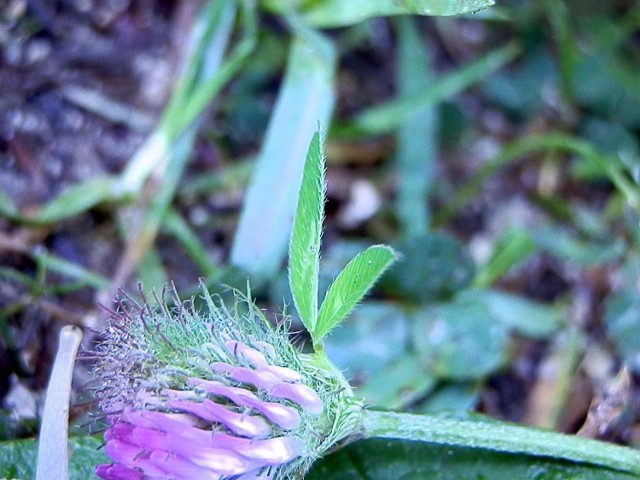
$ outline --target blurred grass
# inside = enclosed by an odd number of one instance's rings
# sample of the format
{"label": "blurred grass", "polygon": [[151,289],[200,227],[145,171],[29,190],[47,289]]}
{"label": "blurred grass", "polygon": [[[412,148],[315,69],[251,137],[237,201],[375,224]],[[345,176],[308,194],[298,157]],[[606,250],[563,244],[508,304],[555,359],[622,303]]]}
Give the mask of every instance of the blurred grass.
{"label": "blurred grass", "polygon": [[606,156],[586,140],[559,133],[548,133],[546,134],[522,138],[515,141],[501,149],[501,151],[486,162],[458,191],[445,207],[434,215],[434,221],[436,225],[440,225],[448,220],[466,204],[476,197],[485,182],[493,175],[513,162],[520,161],[528,154],[541,151],[562,152],[567,152],[578,155],[583,164],[577,164],[576,169],[588,170],[590,175],[603,176],[608,178],[620,191],[625,197],[628,203],[637,211],[640,206],[640,191],[637,185],[630,181],[625,174],[625,168],[615,156]]}
{"label": "blurred grass", "polygon": [[419,113],[425,108],[435,103],[452,97],[484,78],[492,72],[502,67],[518,55],[519,49],[516,43],[510,43],[487,54],[479,59],[452,72],[414,94],[374,106],[358,115],[346,125],[336,125],[334,135],[349,138],[376,135],[391,132],[413,115]]}
{"label": "blurred grass", "polygon": [[[307,2],[302,10],[303,18],[311,25],[315,27],[338,27],[361,22],[373,17],[414,14],[429,15],[452,15],[475,12],[494,4],[494,0],[473,0],[461,2],[453,0],[402,0],[397,2],[389,0],[352,0],[348,1],[336,0],[327,0],[320,2]],[[286,0],[266,0],[266,6],[276,11],[286,10],[290,3]]]}
{"label": "blurred grass", "polygon": [[[436,102],[426,105],[418,112],[406,118],[399,127],[397,132],[396,159],[397,180],[396,191],[397,213],[402,229],[403,235],[409,236],[423,233],[427,231],[431,216],[428,204],[428,200],[434,178],[435,164],[437,157],[438,108]],[[398,35],[398,64],[396,70],[398,96],[408,98],[426,88],[437,80],[433,70],[432,53],[423,47],[423,42],[414,20],[408,16],[397,20],[395,24]]]}
{"label": "blurred grass", "polygon": [[231,263],[249,272],[257,283],[273,278],[280,269],[286,253],[306,152],[313,134],[319,127],[328,125],[334,102],[335,50],[330,40],[304,26],[293,24],[295,37],[291,46],[285,76],[246,195],[231,253]]}

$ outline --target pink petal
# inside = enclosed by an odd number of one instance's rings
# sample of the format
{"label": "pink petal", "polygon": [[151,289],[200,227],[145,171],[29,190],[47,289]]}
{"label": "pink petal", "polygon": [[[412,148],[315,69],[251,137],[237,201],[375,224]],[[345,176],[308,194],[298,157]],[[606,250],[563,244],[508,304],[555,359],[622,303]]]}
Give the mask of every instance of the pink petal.
{"label": "pink petal", "polygon": [[221,382],[204,380],[195,378],[189,378],[189,384],[199,386],[201,386],[207,393],[218,396],[222,396],[239,405],[242,403],[239,403],[242,399],[252,399],[259,400],[259,398],[253,393],[244,388],[228,386]]}
{"label": "pink petal", "polygon": [[251,392],[239,387],[231,387],[220,382],[204,380],[195,378],[189,378],[189,385],[202,386],[206,392],[213,395],[225,397],[234,403],[239,406],[254,408],[273,423],[286,430],[291,430],[297,428],[300,423],[300,416],[295,409],[276,403],[263,401],[257,396]]}
{"label": "pink petal", "polygon": [[130,423],[136,426],[155,429],[167,432],[172,432],[178,430],[182,431],[191,427],[195,428],[198,424],[197,420],[192,416],[187,414],[149,411],[139,410],[125,409],[124,414],[124,418]]}
{"label": "pink petal", "polygon": [[166,439],[166,433],[153,429],[141,427],[136,427],[133,429],[130,439],[137,445],[146,449],[153,450],[168,450]]}
{"label": "pink petal", "polygon": [[105,450],[107,454],[116,464],[120,464],[131,469],[138,469],[144,473],[144,477],[148,477],[158,476],[162,478],[165,472],[159,469],[149,461],[149,452],[142,448],[116,439],[106,442]]}
{"label": "pink petal", "polygon": [[255,367],[267,366],[267,361],[264,355],[260,352],[247,346],[243,343],[233,340],[227,340],[225,345],[229,351],[233,353],[236,358],[243,358]]}
{"label": "pink petal", "polygon": [[300,440],[294,437],[280,437],[264,440],[257,440],[235,437],[231,435],[215,432],[211,440],[211,446],[215,448],[228,449],[234,452],[252,460],[260,466],[274,465],[280,465],[288,462],[301,455],[303,450]]}
{"label": "pink petal", "polygon": [[126,439],[130,438],[130,435],[133,430],[134,426],[125,422],[120,422],[114,424],[108,429],[104,433],[104,440],[107,441],[114,439],[129,441]]}
{"label": "pink petal", "polygon": [[235,451],[248,458],[255,461],[260,461],[264,465],[281,465],[288,462],[301,455],[303,450],[299,440],[293,437],[278,437],[273,439],[253,441],[243,446],[239,446]]}
{"label": "pink petal", "polygon": [[165,396],[178,399],[191,400],[196,400],[199,396],[193,391],[187,390],[163,389],[161,393]]}
{"label": "pink petal", "polygon": [[268,436],[271,430],[265,421],[261,418],[256,416],[246,415],[234,412],[209,400],[205,400],[201,403],[177,400],[170,400],[167,402],[170,407],[186,411],[195,415],[205,420],[213,422],[219,422],[238,435],[258,438]]}
{"label": "pink petal", "polygon": [[217,373],[223,373],[227,375],[232,379],[238,382],[252,385],[259,389],[266,390],[283,381],[276,375],[270,372],[263,370],[254,370],[250,368],[234,366],[219,362],[211,363],[212,370]]}
{"label": "pink petal", "polygon": [[317,415],[321,413],[323,409],[322,402],[316,393],[310,388],[302,384],[295,384],[283,383],[270,388],[269,395],[276,398],[282,398],[287,399],[299,405],[309,413],[313,415]]}
{"label": "pink petal", "polygon": [[139,459],[143,459],[143,451],[141,447],[116,439],[112,439],[106,443],[105,450],[107,454],[114,462],[123,464],[127,466],[134,467],[137,460]]}
{"label": "pink petal", "polygon": [[273,374],[278,377],[283,381],[288,382],[298,382],[302,380],[302,376],[297,372],[289,368],[275,365],[269,365],[261,369],[262,370]]}
{"label": "pink petal", "polygon": [[301,419],[300,414],[294,409],[278,403],[272,402],[251,402],[249,405],[248,401],[246,406],[251,406],[261,413],[273,423],[285,430],[291,430],[296,429],[300,425]]}
{"label": "pink petal", "polygon": [[196,443],[176,436],[168,436],[168,442],[172,451],[185,458],[189,459],[189,461],[199,466],[210,470],[225,477],[245,473],[257,468],[256,464],[250,460],[242,457],[229,449],[213,447]]}
{"label": "pink petal", "polygon": [[105,480],[143,480],[143,474],[138,471],[119,464],[104,464],[96,466],[95,471],[96,475]]}
{"label": "pink petal", "polygon": [[177,475],[180,480],[192,480],[196,479],[201,480],[222,480],[222,475],[211,470],[197,465],[176,454],[159,451],[150,453],[150,461],[159,468],[172,476],[168,478],[174,479]]}
{"label": "pink petal", "polygon": [[264,353],[271,358],[275,358],[277,357],[275,349],[272,345],[266,342],[258,340],[254,340],[251,345],[253,345],[259,349]]}

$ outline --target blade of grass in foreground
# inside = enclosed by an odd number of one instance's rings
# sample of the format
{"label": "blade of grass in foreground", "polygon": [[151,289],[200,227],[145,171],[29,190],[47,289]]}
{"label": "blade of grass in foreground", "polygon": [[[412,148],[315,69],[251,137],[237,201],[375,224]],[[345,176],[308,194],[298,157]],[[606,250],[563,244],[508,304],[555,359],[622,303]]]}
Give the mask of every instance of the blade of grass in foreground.
{"label": "blade of grass in foreground", "polygon": [[271,278],[279,269],[286,252],[306,155],[310,140],[320,124],[328,124],[334,101],[333,82],[335,67],[335,50],[329,40],[315,32],[299,28],[291,49],[284,82],[268,127],[265,138],[246,197],[231,255],[231,262],[252,274],[256,280]]}
{"label": "blade of grass in foreground", "polygon": [[199,267],[202,275],[208,278],[213,276],[219,273],[217,269],[210,258],[210,255],[198,237],[189,224],[175,208],[169,208],[166,213],[164,219],[163,227],[176,238],[192,261]]}

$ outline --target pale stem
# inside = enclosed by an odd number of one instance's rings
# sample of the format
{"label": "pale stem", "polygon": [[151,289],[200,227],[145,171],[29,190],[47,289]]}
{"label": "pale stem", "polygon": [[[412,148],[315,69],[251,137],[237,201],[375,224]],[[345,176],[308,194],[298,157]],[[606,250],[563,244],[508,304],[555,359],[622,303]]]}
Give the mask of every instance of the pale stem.
{"label": "pale stem", "polygon": [[47,390],[43,416],[39,439],[36,480],[47,480],[51,479],[64,480],[69,479],[68,421],[72,379],[76,354],[82,338],[82,333],[80,329],[74,326],[66,326],[60,331],[59,346]]}

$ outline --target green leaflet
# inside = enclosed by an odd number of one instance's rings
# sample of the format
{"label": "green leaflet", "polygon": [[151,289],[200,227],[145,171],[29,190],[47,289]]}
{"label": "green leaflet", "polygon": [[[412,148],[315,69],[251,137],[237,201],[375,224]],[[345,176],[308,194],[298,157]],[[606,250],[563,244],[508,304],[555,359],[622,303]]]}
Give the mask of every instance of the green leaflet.
{"label": "green leaflet", "polygon": [[321,306],[316,327],[313,332],[313,339],[316,344],[336,326],[340,323],[353,308],[364,296],[382,274],[393,262],[397,258],[394,252],[389,246],[375,245],[360,253],[349,262],[331,285]]}
{"label": "green leaflet", "polygon": [[289,248],[289,282],[292,295],[301,320],[309,332],[313,333],[316,328],[318,313],[318,286],[320,251],[323,219],[323,210],[325,194],[324,189],[324,160],[320,136],[317,131],[312,138],[306,158],[303,175]]}
{"label": "green leaflet", "polygon": [[318,289],[320,253],[325,193],[324,157],[320,133],[314,133],[307,154],[290,243],[289,256],[289,283],[292,295],[301,320],[311,335],[316,350],[321,350],[320,342],[334,327],[340,323],[396,258],[394,251],[389,247],[381,245],[372,246],[355,256],[338,275],[328,290],[322,305],[318,312]]}

